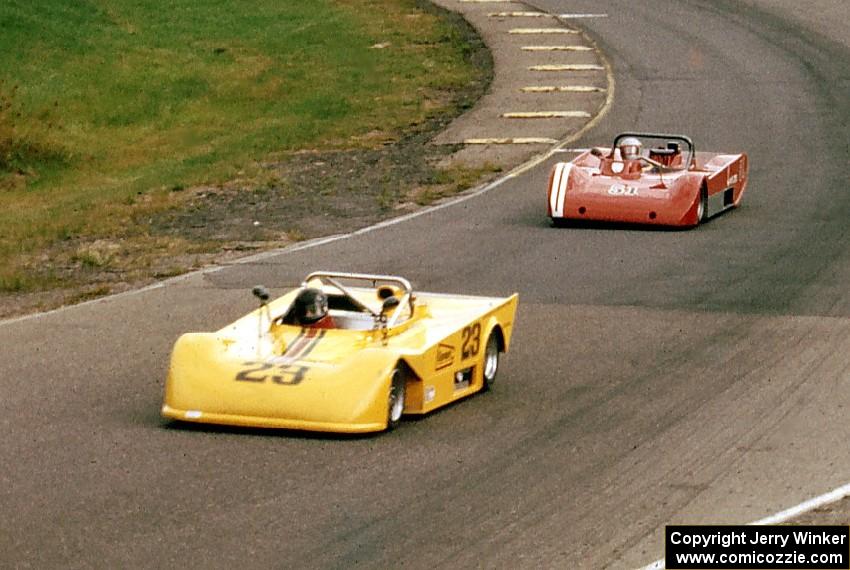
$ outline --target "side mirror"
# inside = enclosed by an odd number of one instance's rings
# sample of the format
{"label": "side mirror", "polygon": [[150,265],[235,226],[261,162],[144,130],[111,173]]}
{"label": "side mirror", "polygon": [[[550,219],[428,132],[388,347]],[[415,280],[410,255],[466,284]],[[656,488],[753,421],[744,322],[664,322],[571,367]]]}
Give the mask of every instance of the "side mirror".
{"label": "side mirror", "polygon": [[260,358],[262,342],[264,332],[263,323],[263,313],[264,311],[269,324],[268,326],[271,326],[271,319],[270,310],[267,304],[270,297],[269,291],[263,285],[259,285],[252,288],[252,293],[260,302],[260,307],[258,311],[258,339],[256,344],[257,350],[257,357],[258,361]]}
{"label": "side mirror", "polygon": [[252,294],[260,300],[261,304],[265,305],[268,301],[270,299],[270,295],[268,289],[261,285],[257,285],[252,290]]}
{"label": "side mirror", "polygon": [[590,151],[591,154],[599,158],[603,158],[604,154],[601,150],[595,147],[593,147]]}

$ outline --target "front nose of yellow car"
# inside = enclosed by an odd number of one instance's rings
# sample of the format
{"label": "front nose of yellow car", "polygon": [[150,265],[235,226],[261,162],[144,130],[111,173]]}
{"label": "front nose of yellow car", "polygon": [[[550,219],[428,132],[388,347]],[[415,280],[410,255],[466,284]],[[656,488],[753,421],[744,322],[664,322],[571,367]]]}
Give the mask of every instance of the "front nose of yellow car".
{"label": "front nose of yellow car", "polygon": [[176,342],[168,375],[162,412],[164,416],[178,420],[259,427],[275,427],[329,431],[377,431],[386,427],[388,376],[382,367],[365,369],[352,362],[342,365],[317,362],[292,362],[281,359],[251,360],[230,358],[222,355],[220,343],[213,335],[185,335]]}

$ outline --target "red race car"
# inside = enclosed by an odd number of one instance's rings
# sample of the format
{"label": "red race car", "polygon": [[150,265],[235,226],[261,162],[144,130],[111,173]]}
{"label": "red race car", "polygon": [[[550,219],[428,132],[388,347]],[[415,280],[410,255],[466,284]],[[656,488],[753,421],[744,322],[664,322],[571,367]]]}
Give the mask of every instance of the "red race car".
{"label": "red race car", "polygon": [[692,141],[688,136],[644,133],[621,133],[615,138],[612,148],[593,148],[581,154],[570,162],[560,162],[554,165],[549,178],[547,211],[555,226],[569,220],[585,220],[669,226],[693,227],[712,216],[739,204],[747,183],[748,161],[746,154],[724,154],[709,152],[696,152]]}

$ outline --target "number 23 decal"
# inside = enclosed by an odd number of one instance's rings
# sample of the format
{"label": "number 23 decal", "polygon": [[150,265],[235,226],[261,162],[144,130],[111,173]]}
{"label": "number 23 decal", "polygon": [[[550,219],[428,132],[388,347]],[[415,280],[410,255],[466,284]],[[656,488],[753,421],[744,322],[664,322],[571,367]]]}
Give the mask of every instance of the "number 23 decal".
{"label": "number 23 decal", "polygon": [[[273,383],[281,385],[295,385],[300,384],[308,370],[307,366],[299,366],[284,364],[276,365],[269,362],[245,362],[244,365],[253,367],[240,371],[236,376],[234,380],[260,383],[265,382],[268,377]],[[258,373],[274,369],[277,373],[270,376]]]}
{"label": "number 23 decal", "polygon": [[465,327],[462,332],[462,359],[466,359],[477,355],[480,348],[480,339],[481,327],[479,323],[475,323],[475,324]]}

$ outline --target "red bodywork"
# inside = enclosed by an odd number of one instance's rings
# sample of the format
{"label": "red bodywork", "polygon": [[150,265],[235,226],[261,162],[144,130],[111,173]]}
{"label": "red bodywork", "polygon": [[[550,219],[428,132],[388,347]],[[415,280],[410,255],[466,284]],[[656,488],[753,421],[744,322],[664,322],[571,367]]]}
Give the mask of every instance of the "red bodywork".
{"label": "red bodywork", "polygon": [[[701,221],[739,204],[748,180],[748,160],[746,154],[723,154],[707,152],[684,153],[677,150],[653,149],[646,154],[656,165],[643,159],[621,161],[619,151],[606,148],[597,148],[583,153],[570,162],[555,164],[549,177],[547,211],[554,222],[567,219],[690,227],[698,225]],[[683,161],[689,159],[691,164],[686,168]]]}

